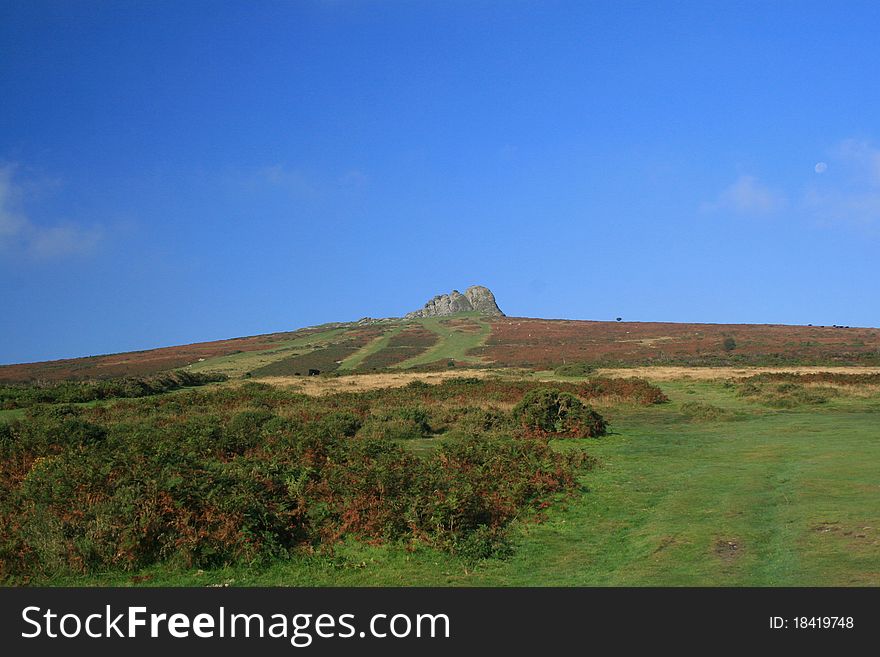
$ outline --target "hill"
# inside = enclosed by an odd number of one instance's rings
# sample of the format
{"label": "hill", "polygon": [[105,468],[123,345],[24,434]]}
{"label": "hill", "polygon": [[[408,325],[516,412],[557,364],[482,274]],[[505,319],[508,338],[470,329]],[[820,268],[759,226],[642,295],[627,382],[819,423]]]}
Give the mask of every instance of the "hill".
{"label": "hill", "polygon": [[39,585],[408,585],[877,586],[880,571],[876,418],[880,397],[880,330],[867,328],[561,320],[505,317],[486,294],[438,296],[409,317],[328,324],[292,331],[113,355],[0,367],[0,583]]}
{"label": "hill", "polygon": [[473,311],[444,316],[420,317],[331,324],[285,332],[117,354],[34,363],[0,366],[0,382],[13,382],[99,379],[126,376],[143,376],[183,368],[196,372],[221,372],[233,377],[249,377],[308,374],[309,370],[356,373],[408,369],[441,369],[460,366],[520,367],[541,370],[572,362],[617,366],[656,365],[880,365],[880,329],[781,325],[585,321],[489,316]]}

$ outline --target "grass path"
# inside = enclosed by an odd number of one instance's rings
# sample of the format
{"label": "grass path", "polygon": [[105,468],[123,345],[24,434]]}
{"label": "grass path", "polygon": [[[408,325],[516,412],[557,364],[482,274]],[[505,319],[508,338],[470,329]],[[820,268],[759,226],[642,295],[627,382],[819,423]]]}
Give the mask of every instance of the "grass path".
{"label": "grass path", "polygon": [[435,345],[421,354],[393,366],[402,369],[431,363],[441,360],[454,360],[459,362],[476,363],[483,362],[479,357],[471,356],[467,352],[472,349],[482,345],[491,333],[491,325],[475,317],[471,317],[472,321],[479,326],[479,331],[471,332],[462,331],[442,323],[443,318],[424,318],[417,320],[426,328],[440,336],[440,341]]}
{"label": "grass path", "polygon": [[391,339],[403,329],[403,325],[398,325],[387,331],[370,342],[350,356],[343,360],[339,367],[339,371],[354,370],[369,356],[387,347]]}
{"label": "grass path", "polygon": [[349,327],[339,327],[280,343],[270,349],[244,352],[211,358],[192,365],[186,369],[195,372],[203,372],[207,371],[224,373],[231,377],[241,376],[248,372],[267,365],[287,357],[311,350],[311,346],[325,344],[347,331]]}
{"label": "grass path", "polygon": [[[725,586],[880,585],[880,447],[876,414],[845,409],[757,412],[740,421],[708,423],[681,423],[675,409],[691,386],[681,384],[668,390],[675,402],[661,412],[625,411],[614,420],[615,434],[590,449],[602,465],[583,479],[591,492],[547,523],[529,529],[512,561],[492,563],[478,579],[481,585],[720,585]],[[734,405],[733,394],[715,387],[713,397],[728,397],[727,404]]]}

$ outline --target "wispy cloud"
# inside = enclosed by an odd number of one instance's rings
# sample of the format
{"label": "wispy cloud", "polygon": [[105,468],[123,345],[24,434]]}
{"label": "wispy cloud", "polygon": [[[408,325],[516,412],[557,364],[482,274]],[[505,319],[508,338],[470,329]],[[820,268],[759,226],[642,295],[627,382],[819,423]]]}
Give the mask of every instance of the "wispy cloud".
{"label": "wispy cloud", "polygon": [[726,211],[740,214],[757,215],[768,215],[783,208],[788,204],[785,195],[766,186],[753,176],[743,175],[722,191],[715,201],[703,204],[701,209],[705,211]]}
{"label": "wispy cloud", "polygon": [[50,260],[68,257],[87,255],[93,253],[103,239],[105,230],[99,226],[85,226],[69,221],[65,221],[46,226],[36,222],[28,216],[24,208],[25,198],[34,186],[17,183],[15,176],[18,166],[11,164],[0,166],[0,254],[16,255],[35,260]]}
{"label": "wispy cloud", "polygon": [[880,187],[880,150],[866,140],[846,139],[840,143],[834,151],[837,160],[854,175],[855,181],[874,187]]}
{"label": "wispy cloud", "polygon": [[256,175],[258,180],[273,187],[280,188],[297,196],[313,196],[317,191],[315,183],[302,171],[296,169],[292,169],[280,164],[264,167],[258,170]]}
{"label": "wispy cloud", "polygon": [[823,224],[852,224],[864,226],[877,226],[880,222],[880,149],[865,140],[845,139],[831,150],[826,174],[807,185],[803,198],[804,209],[816,221]]}

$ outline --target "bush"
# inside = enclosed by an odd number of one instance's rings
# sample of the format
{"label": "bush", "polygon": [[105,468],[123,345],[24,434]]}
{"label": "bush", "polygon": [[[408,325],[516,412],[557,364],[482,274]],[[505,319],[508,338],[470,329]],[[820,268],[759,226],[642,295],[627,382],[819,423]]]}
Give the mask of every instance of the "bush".
{"label": "bush", "polygon": [[774,384],[762,383],[762,379],[753,377],[740,384],[737,394],[751,401],[761,403],[771,407],[785,409],[794,408],[804,405],[816,405],[826,403],[830,397],[834,397],[840,394],[837,389],[830,387],[815,387],[809,388],[802,384],[788,381]]}
{"label": "bush", "polygon": [[330,435],[349,438],[355,436],[362,426],[362,421],[360,417],[353,413],[345,411],[338,411],[329,414],[320,420],[323,427]]}
{"label": "bush", "polygon": [[[543,509],[558,495],[578,490],[577,477],[587,459],[579,449],[559,453],[550,447],[546,436],[598,434],[595,414],[564,390],[555,390],[556,416],[564,433],[535,431],[524,437],[510,413],[475,406],[482,401],[520,399],[535,383],[461,380],[439,385],[338,394],[319,399],[263,385],[226,386],[127,400],[97,407],[33,405],[22,418],[0,424],[0,582],[42,582],[59,575],[140,569],[159,562],[188,567],[211,567],[289,557],[294,551],[331,550],[337,540],[350,536],[369,541],[421,542],[455,553],[468,562],[507,553],[506,530],[514,519]],[[436,450],[414,450],[399,438],[432,436],[441,421],[451,437],[435,441]]]}
{"label": "bush", "polygon": [[459,537],[453,542],[451,551],[467,563],[472,565],[486,559],[495,558],[507,558],[512,552],[512,546],[508,536],[506,528],[493,527],[481,525],[472,531]]}
{"label": "bush", "polygon": [[785,372],[765,372],[740,380],[744,383],[754,384],[776,382],[786,382],[807,384],[824,383],[845,386],[880,385],[880,373],[868,373],[862,374],[830,372],[801,373]]}
{"label": "bush", "polygon": [[486,410],[476,407],[467,407],[460,410],[454,424],[460,430],[471,436],[476,436],[495,431],[502,431],[513,428],[510,415],[499,410],[493,409]]}
{"label": "bush", "polygon": [[11,385],[0,385],[0,403],[4,409],[25,408],[44,403],[81,403],[114,398],[135,398],[156,395],[181,388],[201,386],[211,382],[226,381],[227,375],[217,373],[195,373],[179,370],[142,378],[130,377],[97,381],[78,382],[68,381],[49,384]]}
{"label": "bush", "polygon": [[431,436],[430,415],[422,406],[404,406],[390,411],[386,410],[375,413],[364,422],[360,433],[362,437],[390,440],[407,440],[425,438]]}
{"label": "bush", "polygon": [[643,405],[649,405],[667,403],[669,399],[658,386],[653,385],[646,380],[638,377],[622,378],[595,377],[586,381],[577,388],[577,394],[581,397],[588,399],[608,398],[637,403]]}
{"label": "bush", "polygon": [[571,394],[552,389],[538,389],[529,392],[513,410],[513,417],[529,432],[541,434],[551,434],[576,438],[601,436],[607,434],[607,425],[602,416],[583,404],[578,398]]}
{"label": "bush", "polygon": [[264,410],[248,410],[237,413],[230,421],[222,433],[222,439],[219,446],[228,454],[241,454],[260,443],[263,426],[275,417],[271,412]]}
{"label": "bush", "polygon": [[554,373],[560,376],[588,376],[594,373],[596,368],[594,366],[584,362],[566,364],[555,368]]}
{"label": "bush", "polygon": [[733,411],[702,402],[686,402],[681,405],[681,413],[692,420],[711,422],[716,421],[725,421],[733,419],[736,417]]}

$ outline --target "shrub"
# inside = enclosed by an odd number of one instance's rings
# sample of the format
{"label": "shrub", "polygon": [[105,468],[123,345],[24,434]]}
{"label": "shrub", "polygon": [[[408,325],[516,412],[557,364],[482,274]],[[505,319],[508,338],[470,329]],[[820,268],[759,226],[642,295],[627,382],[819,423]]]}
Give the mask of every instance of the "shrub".
{"label": "shrub", "polygon": [[483,560],[493,558],[507,558],[512,552],[512,547],[506,527],[492,527],[485,525],[481,525],[472,531],[456,538],[451,547],[451,551],[468,564],[475,564]]}
{"label": "shrub", "polygon": [[468,435],[477,436],[485,433],[513,428],[510,415],[499,410],[493,409],[486,410],[478,407],[467,407],[461,410],[455,422],[456,427]]}
{"label": "shrub", "polygon": [[270,411],[262,410],[245,410],[234,415],[223,431],[219,447],[228,454],[242,454],[247,450],[255,446],[260,442],[263,426],[275,417]]}
{"label": "shrub", "polygon": [[[422,542],[456,553],[468,562],[507,553],[506,529],[515,518],[541,510],[558,495],[578,490],[577,475],[587,462],[580,450],[553,451],[545,436],[598,434],[590,411],[564,390],[556,390],[557,418],[566,434],[534,431],[523,437],[509,413],[459,403],[461,399],[521,399],[534,383],[466,380],[435,386],[339,394],[319,399],[257,384],[188,391],[170,396],[153,395],[94,408],[35,405],[22,417],[0,427],[0,582],[40,582],[57,575],[138,569],[162,562],[190,567],[210,567],[288,557],[295,550],[333,549],[334,542],[349,535],[370,541]],[[397,438],[431,436],[441,416],[454,439],[437,440],[436,449],[416,452]]]}
{"label": "shrub", "polygon": [[776,408],[793,408],[803,405],[816,405],[826,403],[830,397],[838,396],[840,394],[837,389],[829,387],[817,387],[809,388],[802,384],[789,381],[774,384],[762,383],[759,377],[751,377],[739,385],[737,394],[750,400]]}
{"label": "shrub", "polygon": [[776,382],[786,382],[807,384],[824,383],[846,386],[880,385],[880,373],[865,373],[865,374],[829,372],[802,373],[786,372],[765,372],[740,380],[744,383],[754,384]]}
{"label": "shrub", "polygon": [[329,434],[338,437],[354,437],[362,425],[362,419],[357,415],[347,411],[336,411],[325,416],[321,421],[323,426]]}
{"label": "shrub", "polygon": [[686,402],[681,405],[681,411],[683,415],[693,420],[712,422],[713,421],[724,421],[734,419],[735,415],[731,410],[700,402]]}
{"label": "shrub", "polygon": [[513,410],[513,416],[527,431],[542,434],[552,434],[576,438],[601,436],[607,434],[607,425],[603,417],[584,404],[572,394],[552,389],[538,389],[529,392]]}
{"label": "shrub", "polygon": [[391,440],[405,440],[429,437],[432,433],[431,427],[429,423],[430,417],[428,413],[424,408],[417,406],[406,406],[390,411],[384,411],[377,413],[370,417],[364,422],[361,432],[361,436]]}
{"label": "shrub", "polygon": [[645,405],[659,404],[669,402],[668,398],[659,387],[650,383],[644,379],[636,377],[624,378],[594,377],[579,385],[576,390],[578,395],[586,399],[610,398],[622,401],[627,401]]}
{"label": "shrub", "polygon": [[554,373],[561,376],[588,376],[594,373],[596,368],[592,365],[584,362],[566,364],[555,368]]}
{"label": "shrub", "polygon": [[156,395],[185,387],[193,387],[226,380],[226,375],[217,373],[194,373],[181,370],[159,374],[149,377],[130,377],[97,381],[76,382],[68,381],[49,384],[11,385],[0,385],[0,402],[5,409],[26,408],[42,403],[80,403],[113,398],[135,398]]}

